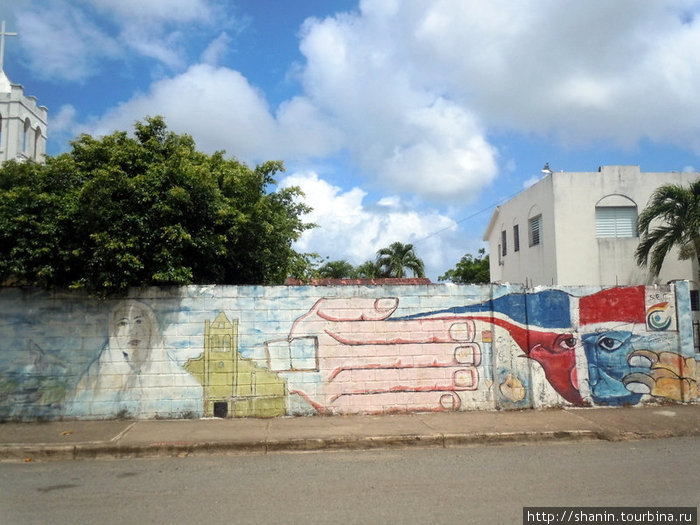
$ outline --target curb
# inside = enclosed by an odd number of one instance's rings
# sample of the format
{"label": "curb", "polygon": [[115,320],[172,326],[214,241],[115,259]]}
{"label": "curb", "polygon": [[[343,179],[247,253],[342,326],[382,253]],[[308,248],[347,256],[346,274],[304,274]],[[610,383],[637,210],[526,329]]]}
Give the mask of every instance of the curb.
{"label": "curb", "polygon": [[643,433],[582,430],[566,431],[518,432],[500,432],[465,434],[406,435],[386,436],[315,438],[301,438],[259,441],[221,442],[159,442],[138,444],[92,443],[68,445],[45,444],[0,446],[0,461],[44,461],[170,457],[186,457],[192,455],[240,454],[263,454],[279,452],[308,452],[330,450],[359,450],[409,448],[447,448],[465,446],[511,444],[515,443],[560,442],[620,441],[677,437],[700,437],[700,431],[669,433]]}
{"label": "curb", "polygon": [[446,448],[468,446],[547,442],[579,442],[602,441],[614,442],[677,437],[700,437],[700,429],[653,432],[636,432],[608,429],[590,430],[491,432],[464,434],[452,433],[377,436],[314,438],[299,438],[227,442],[207,442],[173,441],[130,444],[120,444],[112,442],[86,442],[69,445],[45,443],[33,444],[14,444],[0,445],[0,462],[58,461],[63,460],[143,458],[162,457],[185,457],[193,455],[240,454],[263,454],[279,452],[308,452],[330,450],[361,450],[407,448]]}

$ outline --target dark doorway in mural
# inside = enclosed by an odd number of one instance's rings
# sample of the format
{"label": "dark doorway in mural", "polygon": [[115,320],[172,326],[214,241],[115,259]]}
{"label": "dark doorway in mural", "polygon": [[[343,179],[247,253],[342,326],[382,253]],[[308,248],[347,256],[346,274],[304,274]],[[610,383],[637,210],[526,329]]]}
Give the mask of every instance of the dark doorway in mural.
{"label": "dark doorway in mural", "polygon": [[213,412],[215,417],[222,418],[226,418],[228,414],[228,405],[226,401],[220,401],[218,402],[214,402]]}

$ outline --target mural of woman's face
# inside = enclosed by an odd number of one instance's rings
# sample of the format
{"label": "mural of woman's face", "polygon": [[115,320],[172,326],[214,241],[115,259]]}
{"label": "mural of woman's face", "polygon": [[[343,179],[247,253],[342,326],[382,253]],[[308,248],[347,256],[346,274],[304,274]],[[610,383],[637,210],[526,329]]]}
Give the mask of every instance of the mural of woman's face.
{"label": "mural of woman's face", "polygon": [[142,366],[149,359],[152,330],[156,329],[152,325],[150,316],[143,306],[132,304],[128,304],[118,309],[115,313],[114,318],[113,335],[124,358],[135,371],[139,371]]}

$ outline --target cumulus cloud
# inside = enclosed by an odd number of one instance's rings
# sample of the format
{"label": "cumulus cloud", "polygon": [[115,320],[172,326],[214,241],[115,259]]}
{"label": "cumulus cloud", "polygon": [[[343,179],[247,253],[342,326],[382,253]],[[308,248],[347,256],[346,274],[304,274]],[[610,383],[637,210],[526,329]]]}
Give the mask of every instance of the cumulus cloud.
{"label": "cumulus cloud", "polygon": [[335,149],[339,140],[337,132],[308,101],[301,97],[295,98],[282,105],[274,115],[270,109],[263,93],[254,87],[239,72],[226,68],[201,64],[190,68],[182,74],[154,82],[147,93],[140,94],[121,104],[87,126],[85,132],[97,135],[104,135],[116,129],[131,129],[134,121],[149,115],[164,115],[169,127],[175,131],[192,135],[201,149],[209,152],[224,150],[249,163],[272,159],[284,159],[325,154]]}
{"label": "cumulus cloud", "polygon": [[[222,3],[216,1],[154,0],[98,0],[93,6],[104,16],[112,15],[117,35],[106,37],[86,14],[64,0],[49,0],[47,14],[23,8],[17,17],[20,31],[29,34],[30,55],[44,74],[79,80],[92,73],[101,57],[118,55],[117,43],[172,68],[168,75],[95,120],[87,131],[103,132],[131,127],[133,121],[149,114],[162,114],[175,131],[191,133],[204,150],[224,149],[250,162],[274,158],[301,160],[342,153],[373,188],[405,198],[413,193],[429,203],[470,203],[512,162],[498,149],[499,135],[557,137],[561,145],[576,146],[602,142],[629,148],[644,140],[673,144],[700,152],[700,100],[696,94],[700,79],[700,4],[692,0],[647,2],[635,0],[543,0],[533,4],[503,0],[428,0],[417,2],[390,0],[361,0],[357,10],[304,22],[298,45],[303,59],[283,81],[298,80],[300,89],[272,108],[263,93],[242,74],[223,65],[231,41],[220,19]],[[189,60],[183,44],[192,24],[207,24],[213,35]]]}
{"label": "cumulus cloud", "polygon": [[500,157],[489,134],[503,131],[557,137],[562,145],[579,146],[602,140],[627,148],[645,139],[700,149],[700,102],[694,90],[700,81],[700,7],[697,2],[653,2],[592,0],[587,2],[546,0],[535,5],[504,0],[484,2],[457,0],[398,2],[394,0],[362,0],[358,11],[305,22],[300,48],[306,59],[300,75],[310,101],[335,117],[348,137],[347,146],[366,171],[397,191],[417,192],[428,198],[465,200],[494,179]]}
{"label": "cumulus cloud", "polygon": [[231,41],[231,39],[226,32],[222,32],[219,36],[210,43],[202,54],[201,61],[204,63],[214,66],[219,65],[220,61],[226,54]]}
{"label": "cumulus cloud", "polygon": [[310,20],[305,23],[300,48],[307,61],[299,76],[311,101],[338,121],[346,136],[346,146],[353,154],[364,171],[376,175],[379,183],[400,192],[417,193],[428,199],[443,200],[472,200],[477,190],[496,176],[496,150],[486,139],[479,120],[470,108],[457,104],[439,88],[426,82],[419,61],[407,52],[416,23],[415,10],[406,3],[386,2],[362,2],[360,14],[345,14],[323,20]]}
{"label": "cumulus cloud", "polygon": [[[356,266],[375,257],[378,249],[385,247],[396,241],[415,243],[416,252],[425,262],[427,275],[435,279],[449,267],[453,267],[468,248],[457,230],[457,224],[450,218],[434,210],[420,210],[407,204],[398,196],[387,196],[372,204],[365,203],[367,193],[356,186],[346,191],[326,181],[314,172],[298,172],[288,176],[281,181],[280,186],[299,186],[305,193],[304,201],[314,209],[306,219],[320,226],[316,229],[305,232],[296,247],[299,251],[317,253],[332,260],[346,260]],[[447,232],[447,235],[430,235],[438,231]]]}
{"label": "cumulus cloud", "polygon": [[434,80],[433,90],[440,86],[456,100],[472,109],[489,129],[507,129],[522,133],[552,133],[566,144],[577,145],[596,140],[610,140],[618,145],[629,146],[644,138],[698,148],[700,102],[693,95],[693,88],[700,80],[700,57],[697,52],[700,41],[700,7],[697,2],[652,2],[591,0],[586,2],[547,0],[534,5],[502,0],[487,2],[465,2],[458,0],[424,2],[413,37],[408,42],[423,77]]}

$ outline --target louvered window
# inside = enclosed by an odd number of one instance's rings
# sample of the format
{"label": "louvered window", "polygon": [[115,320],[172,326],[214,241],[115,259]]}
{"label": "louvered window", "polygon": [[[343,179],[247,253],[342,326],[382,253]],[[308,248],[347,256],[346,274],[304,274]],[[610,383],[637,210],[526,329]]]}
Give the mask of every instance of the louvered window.
{"label": "louvered window", "polygon": [[513,228],[513,242],[514,252],[518,252],[520,249],[519,229],[519,225],[514,225]]}
{"label": "louvered window", "polygon": [[501,255],[504,256],[507,254],[507,235],[505,230],[504,229],[501,233],[501,238],[502,236],[501,243],[501,249],[502,247]]}
{"label": "louvered window", "polygon": [[528,230],[529,246],[534,246],[539,245],[541,241],[540,236],[541,236],[541,232],[542,216],[540,215],[535,216],[537,217],[533,217],[528,220],[528,224],[529,228]]}
{"label": "louvered window", "polygon": [[598,238],[621,237],[637,237],[637,212],[636,207],[628,206],[623,207],[596,207],[596,235]]}

